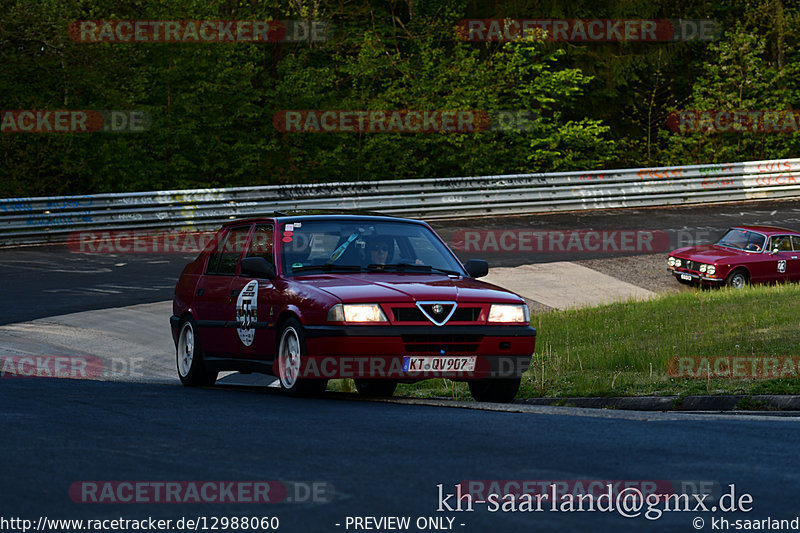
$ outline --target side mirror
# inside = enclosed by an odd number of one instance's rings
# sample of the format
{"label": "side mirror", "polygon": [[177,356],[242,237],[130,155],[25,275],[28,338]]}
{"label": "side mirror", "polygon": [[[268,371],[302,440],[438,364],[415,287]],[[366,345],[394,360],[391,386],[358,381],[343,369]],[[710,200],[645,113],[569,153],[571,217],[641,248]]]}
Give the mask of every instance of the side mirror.
{"label": "side mirror", "polygon": [[275,278],[276,274],[275,267],[262,257],[247,257],[241,260],[241,275],[250,277],[271,279]]}
{"label": "side mirror", "polygon": [[470,276],[474,278],[478,278],[486,276],[488,273],[489,268],[487,260],[471,259],[465,264],[465,268]]}

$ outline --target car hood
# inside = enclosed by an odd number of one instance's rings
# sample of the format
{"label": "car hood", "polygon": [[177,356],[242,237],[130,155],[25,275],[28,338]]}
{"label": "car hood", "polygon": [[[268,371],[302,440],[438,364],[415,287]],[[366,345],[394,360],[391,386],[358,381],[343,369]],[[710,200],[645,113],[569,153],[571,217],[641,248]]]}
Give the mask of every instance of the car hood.
{"label": "car hood", "polygon": [[717,245],[703,245],[701,246],[687,247],[673,251],[670,255],[684,259],[688,259],[706,263],[711,263],[715,261],[723,261],[730,258],[736,257],[740,257],[744,255],[752,255],[743,251],[739,251],[729,248]]}
{"label": "car hood", "polygon": [[333,276],[328,274],[296,277],[295,281],[303,283],[324,291],[346,302],[381,302],[436,301],[518,303],[524,302],[518,295],[496,286],[470,278],[456,278],[435,274],[388,274],[364,273]]}

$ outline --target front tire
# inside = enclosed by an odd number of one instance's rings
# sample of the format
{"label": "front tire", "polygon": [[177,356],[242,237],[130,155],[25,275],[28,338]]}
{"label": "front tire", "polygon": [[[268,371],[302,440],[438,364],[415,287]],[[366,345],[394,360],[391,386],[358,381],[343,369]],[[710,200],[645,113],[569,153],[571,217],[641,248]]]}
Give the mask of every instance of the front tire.
{"label": "front tire", "polygon": [[218,376],[218,372],[211,372],[206,369],[204,361],[204,355],[196,335],[197,330],[195,321],[190,318],[184,318],[179,325],[179,336],[176,348],[176,359],[178,374],[183,386],[209,386],[214,384]]}
{"label": "front tire", "polygon": [[355,385],[357,390],[360,395],[370,397],[384,398],[393,396],[398,384],[397,381],[384,379],[378,380],[371,380],[355,379]]}
{"label": "front tire", "polygon": [[310,379],[302,377],[303,361],[307,354],[304,333],[300,321],[290,317],[284,324],[279,338],[278,353],[276,362],[278,367],[277,374],[283,392],[292,396],[315,395],[323,393],[327,386],[327,379]]}
{"label": "front tire", "polygon": [[476,401],[483,402],[510,403],[514,400],[521,384],[521,378],[515,378],[487,379],[472,381],[469,382],[469,387],[473,397]]}
{"label": "front tire", "polygon": [[749,278],[747,274],[744,270],[739,269],[734,271],[726,278],[725,283],[726,285],[733,288],[738,289],[744,288],[749,282]]}

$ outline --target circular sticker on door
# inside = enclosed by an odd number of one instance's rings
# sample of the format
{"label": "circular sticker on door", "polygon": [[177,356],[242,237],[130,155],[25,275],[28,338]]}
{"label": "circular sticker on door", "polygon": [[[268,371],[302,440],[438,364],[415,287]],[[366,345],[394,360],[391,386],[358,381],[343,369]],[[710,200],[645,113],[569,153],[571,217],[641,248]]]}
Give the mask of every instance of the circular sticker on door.
{"label": "circular sticker on door", "polygon": [[255,330],[254,326],[257,321],[257,310],[258,280],[251,280],[242,289],[238,297],[236,307],[237,331],[239,337],[242,343],[246,346],[250,346],[254,339]]}

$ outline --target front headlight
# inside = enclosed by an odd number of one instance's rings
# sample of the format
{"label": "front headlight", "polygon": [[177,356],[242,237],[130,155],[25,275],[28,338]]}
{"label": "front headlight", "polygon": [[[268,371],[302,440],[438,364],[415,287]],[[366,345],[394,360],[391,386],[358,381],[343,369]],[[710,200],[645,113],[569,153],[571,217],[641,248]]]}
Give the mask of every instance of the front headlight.
{"label": "front headlight", "polygon": [[681,259],[676,258],[675,261],[675,266],[677,267],[681,267],[682,262]]}
{"label": "front headlight", "polygon": [[716,271],[715,265],[708,265],[706,270],[707,274],[712,275],[714,275]]}
{"label": "front headlight", "polygon": [[671,267],[675,265],[675,258],[671,256],[668,259],[668,265]]}
{"label": "front headlight", "polygon": [[706,272],[707,266],[706,264],[701,264],[699,268],[699,272],[704,273]]}
{"label": "front headlight", "polygon": [[516,305],[506,304],[492,304],[487,322],[506,323],[529,323],[530,319],[530,313],[527,305],[523,304]]}
{"label": "front headlight", "polygon": [[387,318],[378,304],[336,304],[329,310],[328,317],[328,321],[337,322],[388,322]]}

